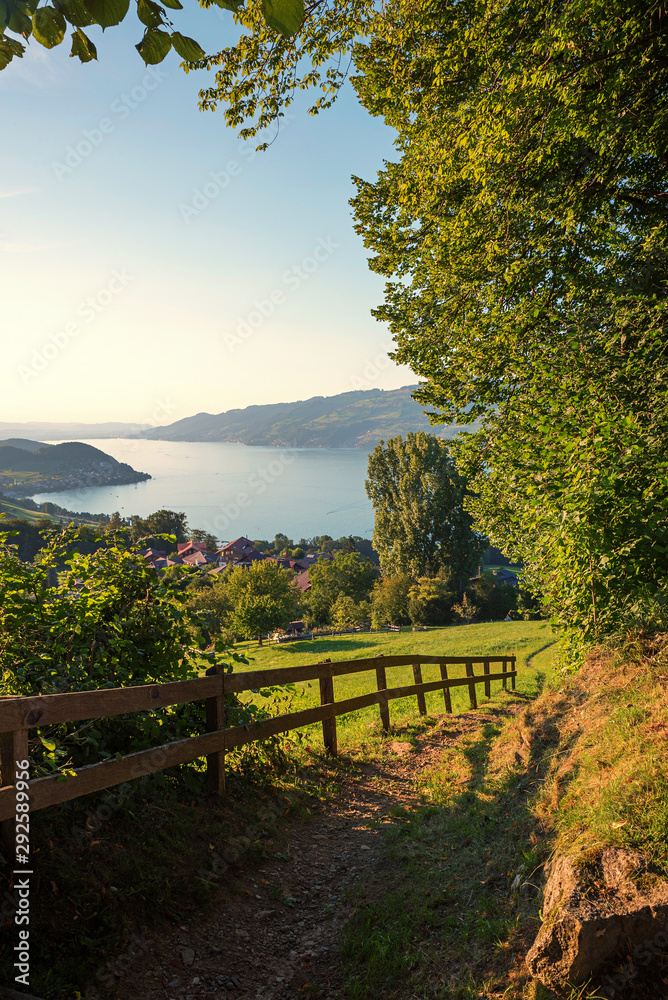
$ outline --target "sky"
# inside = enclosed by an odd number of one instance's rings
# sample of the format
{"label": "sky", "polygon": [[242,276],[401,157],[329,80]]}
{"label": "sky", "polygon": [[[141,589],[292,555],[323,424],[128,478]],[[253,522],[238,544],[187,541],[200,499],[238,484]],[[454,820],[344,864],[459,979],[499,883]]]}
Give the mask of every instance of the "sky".
{"label": "sky", "polygon": [[[161,65],[147,69],[134,49],[143,30],[133,13],[123,25],[105,31],[88,30],[98,47],[98,61],[85,64],[69,57],[69,41],[49,52],[34,42],[0,74],[3,138],[0,150],[0,287],[2,291],[0,421],[125,421],[160,425],[197,413],[339,393],[356,388],[393,388],[417,381],[413,373],[387,359],[392,337],[369,313],[383,298],[383,279],[368,270],[363,242],[353,231],[351,217],[352,173],[370,180],[393,153],[392,132],[360,108],[350,86],[332,110],[313,118],[297,103],[269,151],[257,154],[225,124],[222,112],[199,112],[197,92],[213,80],[205,71],[185,75],[173,51]],[[227,10],[174,11],[174,27],[196,38],[209,53],[233,42],[236,29]]]}

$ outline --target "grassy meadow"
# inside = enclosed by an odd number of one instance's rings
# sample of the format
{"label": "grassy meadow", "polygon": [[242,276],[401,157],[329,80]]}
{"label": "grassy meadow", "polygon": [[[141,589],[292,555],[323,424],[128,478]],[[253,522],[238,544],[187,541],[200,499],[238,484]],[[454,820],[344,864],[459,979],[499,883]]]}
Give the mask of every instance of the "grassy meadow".
{"label": "grassy meadow", "polygon": [[[235,670],[278,668],[315,663],[328,658],[335,662],[385,655],[408,655],[412,654],[454,656],[517,655],[517,693],[534,698],[540,691],[552,668],[552,647],[554,637],[547,622],[497,622],[429,629],[425,632],[414,632],[408,627],[397,633],[365,633],[273,645],[246,651],[248,667],[240,665]],[[366,751],[382,739],[378,708],[373,706],[337,718],[339,748],[348,751],[359,749]],[[315,680],[295,685],[294,691],[284,694],[273,689],[270,695],[252,694],[253,701],[266,706],[272,715],[309,708],[320,703],[319,682]],[[376,687],[375,670],[334,678],[334,700],[342,700],[367,693]],[[393,729],[409,729],[419,721],[416,697],[390,701],[390,716]],[[411,666],[387,668],[387,687],[414,684]],[[445,712],[443,693],[438,691],[426,694],[427,719]],[[451,688],[453,713],[469,709],[468,688]],[[439,665],[422,665],[422,675],[425,682],[440,679]],[[317,724],[303,730],[309,741],[321,746],[321,725]],[[448,667],[449,677],[465,676],[463,664]],[[486,704],[483,685],[477,685],[478,706]],[[502,681],[493,681],[492,700],[499,697]],[[474,672],[483,673],[479,666]]]}

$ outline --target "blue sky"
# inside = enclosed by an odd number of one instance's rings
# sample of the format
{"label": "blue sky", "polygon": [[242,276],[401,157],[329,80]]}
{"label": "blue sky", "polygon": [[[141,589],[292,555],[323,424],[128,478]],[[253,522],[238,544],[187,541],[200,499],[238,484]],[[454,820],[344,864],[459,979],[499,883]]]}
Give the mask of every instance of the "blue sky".
{"label": "blue sky", "polygon": [[[69,42],[49,52],[33,42],[24,60],[16,60],[0,74],[4,135],[0,158],[0,260],[4,316],[0,330],[3,370],[0,420],[121,420],[165,423],[195,413],[374,387],[390,388],[416,381],[411,372],[386,360],[390,336],[369,314],[382,299],[383,281],[367,269],[364,246],[353,232],[349,205],[352,172],[370,179],[392,152],[392,132],[360,109],[350,87],[332,111],[311,119],[297,104],[270,151],[257,155],[225,125],[222,113],[199,112],[196,95],[213,74],[184,74],[174,53],[149,72],[134,49],[143,29],[133,14],[125,25],[95,35],[99,61],[84,65],[69,57]],[[213,52],[232,41],[236,30],[228,11],[175,11],[174,25]]]}

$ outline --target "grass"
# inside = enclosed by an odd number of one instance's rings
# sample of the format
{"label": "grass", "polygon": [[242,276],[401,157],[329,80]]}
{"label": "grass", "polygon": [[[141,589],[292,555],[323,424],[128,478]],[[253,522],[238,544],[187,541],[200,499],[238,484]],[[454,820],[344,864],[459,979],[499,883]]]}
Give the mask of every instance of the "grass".
{"label": "grass", "polygon": [[[513,1000],[540,1000],[558,995],[529,978],[522,960],[539,927],[544,863],[557,854],[576,856],[592,897],[605,892],[599,861],[604,847],[623,847],[643,852],[645,859],[635,879],[645,891],[668,875],[668,778],[665,765],[668,734],[668,635],[654,644],[592,654],[583,670],[565,680],[557,676],[522,711],[457,742],[433,770],[421,776],[423,802],[415,810],[397,812],[393,826],[385,834],[386,890],[361,900],[340,941],[348,1000],[467,1000],[480,997]],[[589,983],[557,994],[572,1000],[608,996],[607,981],[624,958],[629,987],[618,994],[622,1000],[656,997],[656,984],[668,980],[668,955],[662,954],[645,968],[622,955],[595,971]]]}
{"label": "grass", "polygon": [[[450,656],[517,654],[517,691],[532,698],[540,691],[551,668],[551,645],[554,640],[547,623],[518,621],[489,623],[433,629],[422,633],[403,628],[401,633],[362,634],[279,644],[261,648],[249,655],[249,670],[304,665],[329,658],[334,662],[384,655],[409,655],[415,653]],[[377,708],[372,707],[337,717],[338,746],[345,752],[374,752],[382,739]],[[342,700],[367,693],[376,687],[375,671],[365,672],[334,678],[334,700]],[[290,702],[290,710],[296,711],[320,704],[318,680],[297,685]],[[402,727],[416,721],[416,699],[412,697],[390,702],[390,716],[393,727]],[[387,668],[387,686],[414,684],[412,669],[408,666]],[[252,700],[264,705],[273,715],[288,710],[288,702],[274,693],[266,697],[255,693]],[[427,715],[432,718],[444,712],[443,692],[431,692],[426,695]],[[454,713],[469,709],[468,688],[450,689]],[[423,665],[422,674],[424,682],[440,679],[439,665]],[[304,729],[305,737],[320,746],[320,725]],[[449,677],[464,676],[463,666],[450,666]],[[477,688],[478,705],[485,705],[484,689],[480,684]],[[492,683],[492,692],[501,688],[500,680]]]}

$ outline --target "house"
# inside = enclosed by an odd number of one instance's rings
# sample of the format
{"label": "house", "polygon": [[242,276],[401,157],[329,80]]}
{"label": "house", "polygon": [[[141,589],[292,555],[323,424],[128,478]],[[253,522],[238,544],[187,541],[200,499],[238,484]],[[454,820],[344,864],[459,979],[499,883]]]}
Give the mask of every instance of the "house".
{"label": "house", "polygon": [[166,559],[166,550],[159,550],[149,547],[144,549],[140,550],[140,553],[144,558],[150,562],[156,559]]}
{"label": "house", "polygon": [[201,568],[209,564],[217,564],[217,557],[211,553],[198,551],[182,556],[182,560],[185,565]]}
{"label": "house", "polygon": [[301,571],[308,569],[322,559],[333,561],[333,556],[329,553],[317,553],[309,552],[303,557],[295,562],[294,568]]}
{"label": "house", "polygon": [[267,556],[269,557],[265,557],[265,561],[276,562],[280,567],[291,570],[296,568],[299,572],[298,564],[295,560],[283,557]]}
{"label": "house", "polygon": [[500,584],[507,584],[516,587],[520,586],[519,585],[518,577],[516,573],[504,568],[493,571],[496,582]]}
{"label": "house", "polygon": [[307,568],[301,572],[293,579],[293,583],[301,593],[307,593],[311,588],[311,583],[309,579],[309,572]]}
{"label": "house", "polygon": [[181,557],[189,556],[197,552],[206,552],[206,543],[189,541],[187,542],[177,544],[177,554]]}
{"label": "house", "polygon": [[219,550],[217,554],[219,558],[219,562],[233,562],[240,565],[250,565],[253,561],[263,560],[265,557],[253,545],[252,541],[245,537],[241,536]]}

